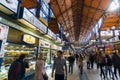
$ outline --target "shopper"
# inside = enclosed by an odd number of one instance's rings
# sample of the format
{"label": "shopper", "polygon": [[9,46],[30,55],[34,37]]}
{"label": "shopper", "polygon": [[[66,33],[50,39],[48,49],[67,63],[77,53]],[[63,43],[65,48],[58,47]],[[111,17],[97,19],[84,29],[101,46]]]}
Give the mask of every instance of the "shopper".
{"label": "shopper", "polygon": [[45,71],[45,67],[44,54],[42,53],[40,53],[38,58],[36,62],[35,69],[35,80],[44,80],[43,75],[46,74]]}
{"label": "shopper", "polygon": [[91,69],[93,69],[94,63],[94,54],[92,52],[89,56],[90,61]]}
{"label": "shopper", "polygon": [[105,58],[101,52],[100,51],[98,59],[98,63],[100,68],[100,74],[101,78],[103,74],[103,76],[104,80],[106,76],[105,75],[104,69],[105,63]]}
{"label": "shopper", "polygon": [[[54,62],[52,72],[51,77],[53,77],[54,71],[55,69],[55,80],[64,80],[64,76],[66,76],[65,78],[67,79],[67,68],[66,61],[63,57],[63,52],[62,51],[58,51],[57,54],[58,57],[54,60]],[[64,73],[64,69],[65,67],[66,75]]]}
{"label": "shopper", "polygon": [[81,54],[80,53],[78,60],[78,66],[80,70],[80,74],[84,73],[83,72],[83,58]]}
{"label": "shopper", "polygon": [[25,74],[25,65],[24,61],[23,61],[26,56],[26,54],[21,54],[18,59],[15,60],[11,65],[9,69],[8,76],[8,80],[22,80],[24,78]]}
{"label": "shopper", "polygon": [[87,68],[88,69],[90,69],[90,57],[88,53],[86,56]]}
{"label": "shopper", "polygon": [[118,69],[119,75],[120,77],[120,67],[119,69],[120,65],[120,58],[114,51],[112,58],[112,59],[114,70],[115,77],[118,79],[117,74],[118,76],[117,71]]}
{"label": "shopper", "polygon": [[73,69],[75,58],[70,52],[69,54],[71,55],[68,57],[69,65],[69,71],[68,72],[72,74],[73,73]]}
{"label": "shopper", "polygon": [[79,56],[77,52],[75,55],[76,59],[76,63],[77,63]]}
{"label": "shopper", "polygon": [[105,67],[106,71],[106,78],[109,72],[109,76],[111,77],[111,75],[113,80],[114,80],[114,74],[112,70],[112,60],[110,56],[108,55],[106,55],[105,58],[106,63]]}

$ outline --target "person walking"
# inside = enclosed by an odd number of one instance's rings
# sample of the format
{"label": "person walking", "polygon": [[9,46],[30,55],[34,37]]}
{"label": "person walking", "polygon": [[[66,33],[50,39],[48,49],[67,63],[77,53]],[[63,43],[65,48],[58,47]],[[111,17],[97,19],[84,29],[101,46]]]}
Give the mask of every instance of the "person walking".
{"label": "person walking", "polygon": [[43,75],[46,74],[45,71],[45,67],[44,54],[42,53],[40,53],[38,58],[36,62],[35,69],[35,80],[44,80]]}
{"label": "person walking", "polygon": [[105,75],[104,69],[105,63],[105,58],[102,53],[99,53],[98,62],[100,69],[100,75],[102,78],[102,74],[103,76],[104,80],[106,76]]}
{"label": "person walking", "polygon": [[112,63],[113,65],[112,60],[110,56],[106,54],[105,58],[106,66],[105,64],[106,74],[106,78],[109,72],[109,76],[111,77],[111,75],[113,80],[114,80],[114,74],[112,70]]}
{"label": "person walking", "polygon": [[78,60],[78,66],[80,70],[81,75],[83,72],[83,58],[81,54],[80,53]]}
{"label": "person walking", "polygon": [[18,59],[15,60],[11,65],[8,72],[8,80],[22,80],[24,78],[25,74],[25,65],[24,61],[23,61],[26,56],[26,54],[21,54]]}
{"label": "person walking", "polygon": [[112,58],[113,65],[114,69],[114,74],[117,79],[118,79],[117,74],[117,69],[119,73],[119,77],[120,75],[120,62],[119,64],[120,60],[120,58],[114,51]]}
{"label": "person walking", "polygon": [[87,68],[88,69],[90,69],[90,57],[88,53],[86,56]]}
{"label": "person walking", "polygon": [[90,61],[90,62],[91,67],[90,65],[91,69],[93,69],[94,63],[94,57],[93,53],[90,53],[89,57]]}
{"label": "person walking", "polygon": [[69,74],[71,71],[71,75],[73,73],[73,69],[75,58],[70,52],[69,54],[71,55],[68,57],[69,65],[69,72],[68,70]]}
{"label": "person walking", "polygon": [[[57,54],[58,57],[54,60],[52,71],[51,77],[53,77],[54,71],[55,69],[55,80],[63,80],[66,78],[67,80],[67,68],[66,61],[63,57],[63,52],[62,51],[58,51]],[[66,76],[64,73],[64,66],[65,68]],[[65,78],[64,77],[65,75]]]}

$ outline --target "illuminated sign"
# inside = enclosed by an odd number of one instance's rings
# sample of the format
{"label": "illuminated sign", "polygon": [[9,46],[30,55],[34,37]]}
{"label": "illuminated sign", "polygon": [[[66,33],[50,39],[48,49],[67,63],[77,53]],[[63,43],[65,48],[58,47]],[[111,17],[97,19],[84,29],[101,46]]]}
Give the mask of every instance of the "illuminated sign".
{"label": "illuminated sign", "polygon": [[39,46],[41,47],[50,48],[50,43],[46,41],[42,40],[39,40]]}
{"label": "illuminated sign", "polygon": [[23,41],[29,44],[35,44],[35,38],[32,36],[25,34],[27,35],[23,35]]}
{"label": "illuminated sign", "polygon": [[[7,12],[11,10],[12,11],[16,13],[17,13],[18,0],[0,0],[0,4],[3,4],[1,5],[6,6],[4,7],[0,6],[0,10],[8,14],[12,14],[11,13]],[[8,8],[8,9],[7,10],[7,8]]]}
{"label": "illuminated sign", "polygon": [[39,29],[45,33],[47,29],[47,27],[41,22],[39,22],[41,21],[37,19],[28,9],[24,8],[22,19],[23,19],[34,26]]}
{"label": "illuminated sign", "polygon": [[48,30],[48,35],[52,37],[54,39],[56,39],[56,35],[49,29]]}

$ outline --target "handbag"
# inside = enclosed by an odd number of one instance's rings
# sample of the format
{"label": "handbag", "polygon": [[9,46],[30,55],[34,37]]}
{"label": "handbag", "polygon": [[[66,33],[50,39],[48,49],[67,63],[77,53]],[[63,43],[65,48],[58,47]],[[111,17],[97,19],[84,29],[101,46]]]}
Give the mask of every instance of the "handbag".
{"label": "handbag", "polygon": [[44,80],[48,80],[48,76],[45,72],[45,74],[43,74],[43,78]]}

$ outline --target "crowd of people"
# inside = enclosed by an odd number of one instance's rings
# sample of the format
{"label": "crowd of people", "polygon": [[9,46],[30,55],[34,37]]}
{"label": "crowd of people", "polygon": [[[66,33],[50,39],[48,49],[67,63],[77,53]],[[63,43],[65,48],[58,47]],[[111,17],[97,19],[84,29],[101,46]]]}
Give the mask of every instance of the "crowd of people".
{"label": "crowd of people", "polygon": [[93,69],[94,63],[97,65],[97,69],[100,69],[100,76],[104,78],[104,79],[109,77],[113,79],[114,80],[115,78],[118,79],[118,74],[120,77],[120,65],[119,61],[120,63],[120,58],[118,54],[115,52],[112,54],[107,54],[99,52],[101,53],[98,54],[94,53],[96,54],[92,53],[86,55],[87,69]]}
{"label": "crowd of people", "polygon": [[[83,60],[85,60],[87,65],[87,69],[92,69],[96,67],[94,65],[96,64],[97,67],[95,68],[100,69],[100,76],[104,79],[108,77],[112,78],[113,80],[118,79],[118,74],[120,77],[120,56],[114,52],[113,54],[108,54],[102,53],[100,52],[99,54],[95,53],[91,53],[84,55],[80,53],[76,53],[76,54],[69,53],[70,56],[66,58],[64,58],[62,50],[57,52],[57,56],[54,60],[52,71],[51,77],[55,76],[55,80],[63,80],[67,79],[67,73],[69,73],[73,74],[73,67],[75,63],[75,61],[78,66],[80,73],[81,75],[83,72],[83,64],[84,66]],[[8,80],[22,80],[24,78],[25,74],[25,69],[29,67],[28,65],[29,64],[25,62],[24,59],[27,55],[25,54],[21,54],[18,59],[15,60],[11,65],[9,69],[8,76]],[[49,80],[47,79],[49,78],[45,79],[44,75],[46,75],[45,67],[45,63],[44,54],[42,53],[40,53],[38,58],[36,62],[35,69],[35,80]],[[68,63],[68,72],[67,69],[67,65],[66,61],[68,61],[69,65]]]}

